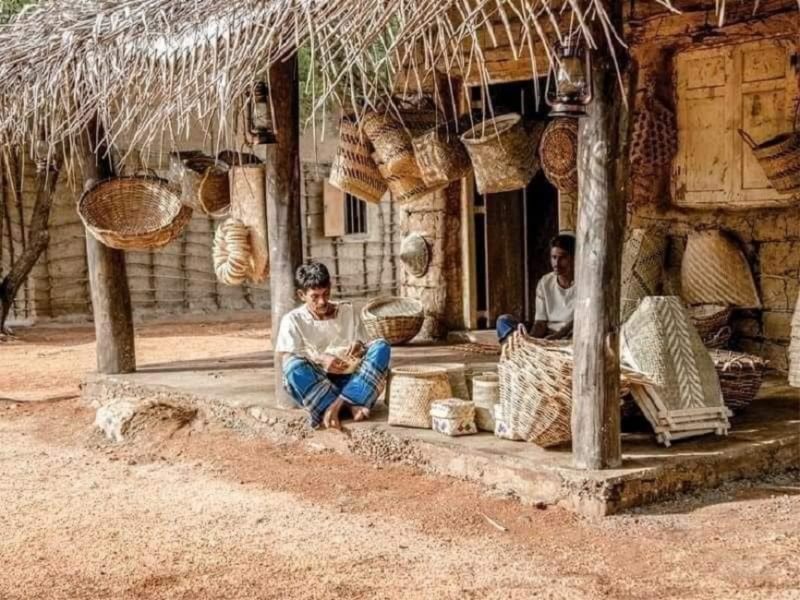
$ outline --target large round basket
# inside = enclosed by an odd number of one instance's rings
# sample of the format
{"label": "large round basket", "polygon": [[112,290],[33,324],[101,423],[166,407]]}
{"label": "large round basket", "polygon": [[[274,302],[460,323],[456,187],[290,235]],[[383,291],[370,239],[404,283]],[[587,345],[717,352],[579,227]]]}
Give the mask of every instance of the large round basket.
{"label": "large round basket", "polygon": [[800,131],[782,134],[758,144],[745,132],[740,129],[739,133],[752,150],[753,154],[763,169],[770,183],[776,191],[786,194],[800,194]]}
{"label": "large round basket", "polygon": [[185,204],[192,207],[213,218],[222,218],[228,215],[230,206],[230,195],[228,171],[229,167],[227,163],[207,156],[193,156],[183,161],[185,171],[181,182],[182,199]]}
{"label": "large round basket", "polygon": [[491,119],[485,120],[463,134],[461,139],[470,156],[475,175],[478,192],[482,194],[505,192],[525,188],[539,168],[538,153],[538,145],[544,125],[538,124],[525,128],[520,114],[512,113]]}
{"label": "large round basket", "polygon": [[97,183],[83,194],[78,203],[78,213],[87,230],[104,245],[121,250],[149,250],[161,248],[180,236],[191,218],[192,209],[182,205],[179,197],[166,181],[158,178],[132,176],[111,178]]}
{"label": "large round basket", "polygon": [[437,186],[461,179],[469,173],[472,167],[469,157],[455,130],[456,125],[452,124],[433,128],[413,139],[414,152],[423,182],[429,186]]}
{"label": "large round basket", "polygon": [[414,299],[398,297],[381,297],[368,302],[362,310],[362,322],[371,339],[383,338],[393,345],[403,344],[414,338],[421,329],[424,319],[424,311],[422,303]]}
{"label": "large round basket", "polygon": [[744,353],[721,350],[711,350],[710,354],[719,377],[723,400],[726,406],[734,412],[739,412],[747,408],[756,397],[761,386],[764,374],[768,366],[768,361],[756,356]]}
{"label": "large round basket", "polygon": [[345,116],[340,120],[339,140],[336,155],[333,160],[329,179],[330,183],[343,191],[366,201],[376,203],[380,201],[387,189],[387,184],[372,157],[372,148],[366,136],[361,133],[351,117]]}
{"label": "large round basket", "polygon": [[550,122],[543,132],[539,147],[539,155],[543,171],[548,180],[563,193],[575,193],[578,188],[577,166],[578,130],[577,120],[572,118],[558,118]]}
{"label": "large round basket", "polygon": [[719,305],[699,305],[686,308],[690,319],[700,335],[706,347],[718,349],[724,348],[730,340],[732,333],[729,323],[733,313],[733,307]]}
{"label": "large round basket", "polygon": [[389,407],[388,424],[429,429],[431,426],[431,418],[430,414],[431,404],[437,400],[442,400],[452,397],[451,389],[445,369],[432,366],[409,366],[392,369],[389,383],[391,400]]}

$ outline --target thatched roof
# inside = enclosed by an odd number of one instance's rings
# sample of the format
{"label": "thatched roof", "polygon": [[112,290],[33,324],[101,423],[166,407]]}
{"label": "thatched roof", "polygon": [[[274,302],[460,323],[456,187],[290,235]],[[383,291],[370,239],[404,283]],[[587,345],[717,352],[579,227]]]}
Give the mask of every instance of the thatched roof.
{"label": "thatched roof", "polygon": [[[43,136],[52,143],[73,140],[96,113],[104,124],[109,142],[125,131],[132,143],[150,143],[162,136],[169,147],[196,119],[219,124],[218,138],[232,138],[241,99],[259,73],[303,48],[312,62],[307,90],[322,108],[327,97],[346,104],[369,105],[388,95],[391,75],[404,63],[420,74],[436,69],[483,69],[480,38],[493,21],[522,23],[522,33],[512,51],[520,57],[533,56],[534,45],[543,45],[551,62],[549,49],[558,38],[574,33],[593,46],[602,40],[592,40],[588,20],[595,20],[610,46],[620,48],[621,41],[611,25],[604,0],[344,0],[40,0],[25,9],[7,25],[0,26],[0,144],[17,144]],[[535,64],[533,68],[544,74],[551,65]],[[719,14],[724,14],[724,0],[715,0]],[[672,10],[669,0],[653,0]]]}

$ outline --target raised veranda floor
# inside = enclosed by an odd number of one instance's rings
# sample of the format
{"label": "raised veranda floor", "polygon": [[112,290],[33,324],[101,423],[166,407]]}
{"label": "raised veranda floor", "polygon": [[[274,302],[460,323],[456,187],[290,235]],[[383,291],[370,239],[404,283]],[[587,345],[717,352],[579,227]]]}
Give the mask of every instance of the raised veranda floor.
{"label": "raised veranda floor", "polygon": [[[302,411],[274,409],[274,371],[270,352],[214,360],[182,361],[147,366],[130,375],[89,375],[83,387],[83,398],[103,411],[107,427],[122,427],[131,412],[156,402],[190,406],[248,435],[263,435],[279,441],[301,440],[315,448],[360,454],[368,460],[408,462],[432,472],[473,480],[519,497],[522,501],[561,505],[584,514],[602,515],[660,499],[686,490],[715,486],[727,480],[800,467],[800,392],[775,379],[767,381],[760,396],[743,415],[734,418],[728,437],[707,436],[676,443],[670,448],[661,447],[649,433],[623,433],[623,468],[604,471],[584,471],[571,468],[569,446],[545,450],[529,443],[501,440],[487,433],[451,439],[428,430],[393,427],[386,423],[386,410],[381,403],[368,423],[345,423],[346,432],[312,431],[305,427]],[[410,346],[394,349],[393,366],[412,363],[460,362],[475,363],[496,362],[496,357],[458,351],[454,346]]]}

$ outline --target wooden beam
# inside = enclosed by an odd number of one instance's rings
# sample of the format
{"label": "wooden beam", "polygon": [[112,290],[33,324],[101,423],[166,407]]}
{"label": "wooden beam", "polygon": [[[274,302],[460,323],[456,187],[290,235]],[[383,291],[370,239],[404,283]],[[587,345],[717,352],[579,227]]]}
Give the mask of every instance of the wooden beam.
{"label": "wooden beam", "polygon": [[[274,124],[277,135],[277,144],[268,147],[266,164],[268,233],[271,265],[270,278],[272,340],[276,339],[282,317],[296,306],[294,274],[302,262],[302,226],[301,215],[299,137],[299,87],[296,57],[272,66],[269,76],[269,86],[274,113]],[[276,406],[287,408],[296,406],[282,387],[282,357],[276,354],[274,358]]]}
{"label": "wooden beam", "polygon": [[[106,374],[127,373],[135,371],[136,365],[132,308],[127,276],[124,252],[105,246],[87,231],[85,236],[92,305],[96,337],[97,372]],[[96,122],[89,122],[83,166],[84,170],[84,188],[88,189],[96,182],[114,175],[113,167],[103,147],[97,148],[98,128]]]}
{"label": "wooden beam", "polygon": [[[611,56],[602,45],[593,58],[594,99],[589,106],[588,116],[581,119],[579,137],[579,212],[577,230],[576,282],[572,427],[573,441],[573,463],[577,468],[590,469],[614,468],[621,464],[619,374],[619,333],[621,263],[625,218],[625,193],[621,170],[627,161],[625,147],[621,144],[620,127],[627,123],[621,92]],[[603,40],[602,32],[594,39]]]}

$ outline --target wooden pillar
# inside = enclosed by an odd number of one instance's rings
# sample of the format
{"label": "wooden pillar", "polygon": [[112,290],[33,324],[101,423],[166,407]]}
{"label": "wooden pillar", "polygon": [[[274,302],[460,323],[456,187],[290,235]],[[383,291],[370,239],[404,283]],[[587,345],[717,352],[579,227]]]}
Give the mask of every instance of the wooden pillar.
{"label": "wooden pillar", "polygon": [[[272,103],[277,143],[268,147],[266,164],[268,233],[270,253],[271,328],[273,343],[277,336],[281,318],[297,305],[293,275],[302,262],[302,236],[300,192],[299,125],[299,87],[296,57],[270,67],[269,86]],[[275,393],[276,405],[280,407],[295,407],[294,403],[284,390],[282,384],[281,356],[275,354]]]}
{"label": "wooden pillar", "polygon": [[[609,54],[602,31],[596,31],[595,38],[601,47],[593,53],[594,98],[588,109],[588,116],[581,119],[579,131],[579,211],[577,225],[576,287],[574,341],[574,362],[572,426],[573,442],[573,463],[576,468],[591,469],[615,468],[621,464],[619,374],[619,333],[621,262],[625,222],[625,207],[626,135],[620,135],[621,129],[627,131],[627,115],[612,58]],[[619,57],[623,50],[617,47]]]}
{"label": "wooden pillar", "polygon": [[[127,276],[124,252],[104,246],[87,230],[86,235],[87,258],[96,338],[97,371],[104,374],[127,373],[135,371],[136,365],[132,308]],[[85,190],[97,181],[114,175],[110,158],[104,157],[105,148],[97,148],[98,126],[93,120],[87,130],[86,152],[84,158]]]}

